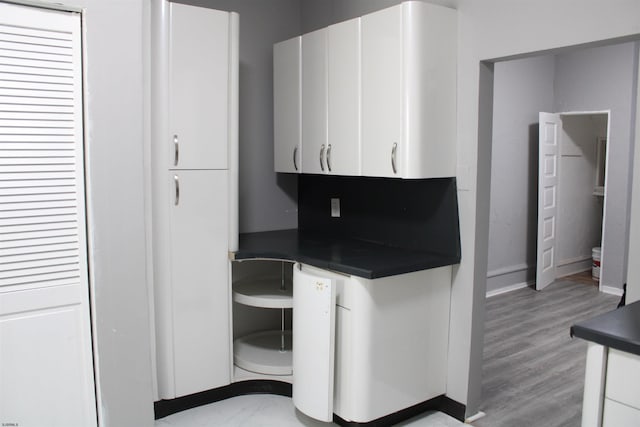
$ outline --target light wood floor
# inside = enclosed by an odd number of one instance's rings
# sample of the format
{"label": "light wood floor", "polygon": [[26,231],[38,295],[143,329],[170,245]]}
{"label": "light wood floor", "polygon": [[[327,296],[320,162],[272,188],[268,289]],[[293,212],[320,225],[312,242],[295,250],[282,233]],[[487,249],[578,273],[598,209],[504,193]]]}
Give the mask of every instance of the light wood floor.
{"label": "light wood floor", "polygon": [[597,287],[583,279],[576,282],[563,278],[539,292],[529,288],[522,289],[487,299],[486,310],[484,359],[483,366],[483,401],[480,409],[488,415],[472,424],[477,427],[525,427],[529,426],[564,427],[580,426],[586,350],[586,341],[569,337],[569,328],[574,323],[614,309],[619,301],[618,297],[599,293]]}

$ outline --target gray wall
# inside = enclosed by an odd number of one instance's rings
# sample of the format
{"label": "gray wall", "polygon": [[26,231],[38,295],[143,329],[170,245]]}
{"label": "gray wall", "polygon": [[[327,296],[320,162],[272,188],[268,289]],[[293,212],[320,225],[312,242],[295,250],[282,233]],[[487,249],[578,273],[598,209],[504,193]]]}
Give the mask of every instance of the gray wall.
{"label": "gray wall", "polygon": [[[637,61],[634,42],[572,51],[567,53],[495,63],[495,72],[491,196],[491,210],[487,292],[494,293],[509,287],[535,280],[537,225],[537,126],[539,111],[561,112],[576,111],[611,110],[611,141],[609,157],[607,211],[605,238],[607,258],[601,281],[603,285],[620,289],[626,279],[627,235],[630,184],[631,134],[632,105],[635,101],[633,87],[634,61]],[[594,198],[589,209],[590,215],[582,215],[570,206],[578,183],[569,181],[568,168],[573,168],[578,158],[562,157],[560,172],[565,179],[561,179],[561,209],[558,228],[560,242],[559,261],[589,256],[591,252],[584,249],[595,239],[579,230],[591,230],[596,213],[598,200]],[[584,237],[581,245],[572,246],[573,237]]]}
{"label": "gray wall", "polygon": [[292,174],[275,174],[273,163],[273,63],[272,54],[273,44],[300,34],[300,0],[180,0],[181,3],[238,12],[240,16],[240,27],[239,58],[240,62],[239,99],[239,232],[253,232],[297,227],[297,176]]}
{"label": "gray wall", "polygon": [[553,110],[555,61],[551,54],[532,58],[496,63],[494,73],[493,140],[491,164],[491,207],[489,231],[489,246],[487,292],[494,292],[503,288],[528,282],[535,277],[537,221],[537,190],[538,112]]}
{"label": "gray wall", "polygon": [[615,45],[577,51],[557,56],[556,65],[555,98],[555,111],[611,110],[609,152],[608,157],[606,211],[603,251],[601,285],[621,289],[626,280],[627,264],[628,232],[630,200],[630,176],[633,147],[632,118],[635,113],[635,104],[634,81],[636,77],[634,62],[637,62],[637,46],[633,43]]}

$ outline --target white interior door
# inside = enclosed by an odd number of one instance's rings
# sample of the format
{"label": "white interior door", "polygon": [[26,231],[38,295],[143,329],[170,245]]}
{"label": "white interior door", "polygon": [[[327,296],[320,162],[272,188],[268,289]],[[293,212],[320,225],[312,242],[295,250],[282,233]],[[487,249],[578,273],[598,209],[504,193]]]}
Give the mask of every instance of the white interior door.
{"label": "white interior door", "polygon": [[536,290],[542,290],[556,279],[556,256],[555,251],[557,228],[558,173],[561,118],[558,114],[540,112],[539,117],[539,161],[538,184],[538,230],[537,249]]}
{"label": "white interior door", "polygon": [[93,426],[97,425],[90,315],[84,190],[81,14],[0,3],[0,421],[5,426]]}

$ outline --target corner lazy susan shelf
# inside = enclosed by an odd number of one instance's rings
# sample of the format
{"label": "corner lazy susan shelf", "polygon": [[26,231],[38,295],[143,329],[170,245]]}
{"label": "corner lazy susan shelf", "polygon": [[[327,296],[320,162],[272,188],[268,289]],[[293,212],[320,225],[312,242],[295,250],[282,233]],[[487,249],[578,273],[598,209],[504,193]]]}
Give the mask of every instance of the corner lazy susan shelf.
{"label": "corner lazy susan shelf", "polygon": [[241,369],[259,374],[272,375],[292,375],[292,338],[291,331],[285,329],[285,310],[293,307],[292,284],[285,281],[283,273],[282,277],[253,277],[243,279],[233,284],[233,298],[235,302],[248,306],[260,308],[281,310],[281,330],[271,330],[255,332],[238,338],[234,340],[234,364]]}

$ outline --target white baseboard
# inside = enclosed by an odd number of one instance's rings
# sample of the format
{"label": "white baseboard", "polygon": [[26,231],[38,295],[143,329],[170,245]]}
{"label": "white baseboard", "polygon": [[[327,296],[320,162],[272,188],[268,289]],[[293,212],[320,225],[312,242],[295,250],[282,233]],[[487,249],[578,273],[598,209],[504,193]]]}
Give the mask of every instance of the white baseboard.
{"label": "white baseboard", "polygon": [[479,412],[472,416],[465,419],[465,424],[470,424],[486,416],[486,415],[484,412],[480,411]]}
{"label": "white baseboard", "polygon": [[486,292],[486,298],[490,298],[498,295],[514,291],[520,289],[528,287],[534,284],[536,282],[521,282],[523,283],[518,283],[497,289],[490,291]]}
{"label": "white baseboard", "polygon": [[603,286],[600,286],[600,291],[604,293],[620,297],[623,295],[623,289],[615,287],[605,285],[601,285]]}

